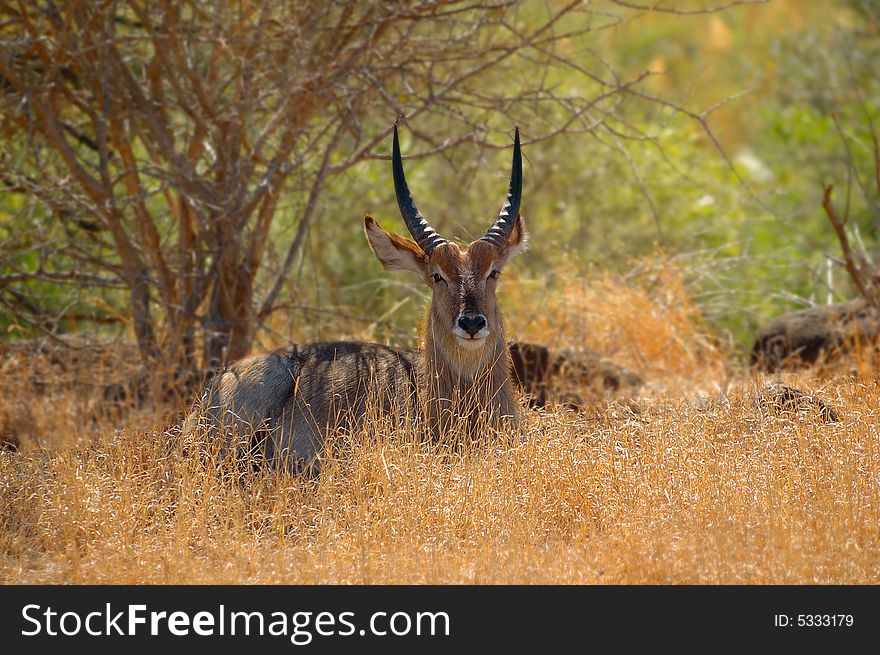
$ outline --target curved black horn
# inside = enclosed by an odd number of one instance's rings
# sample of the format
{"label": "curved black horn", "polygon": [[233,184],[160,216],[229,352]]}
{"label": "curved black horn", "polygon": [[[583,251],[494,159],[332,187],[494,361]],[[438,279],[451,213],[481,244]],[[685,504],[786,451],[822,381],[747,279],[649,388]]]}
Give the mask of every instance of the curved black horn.
{"label": "curved black horn", "polygon": [[397,200],[402,216],[408,229],[425,254],[429,256],[436,247],[447,242],[430,225],[419,211],[409,190],[404,173],[398,135],[397,124],[395,123],[393,131],[393,145],[392,162],[393,176]]}
{"label": "curved black horn", "polygon": [[516,127],[511,174],[508,192],[498,216],[493,224],[481,239],[500,247],[505,244],[513,228],[519,213],[522,194],[522,161],[519,131]]}

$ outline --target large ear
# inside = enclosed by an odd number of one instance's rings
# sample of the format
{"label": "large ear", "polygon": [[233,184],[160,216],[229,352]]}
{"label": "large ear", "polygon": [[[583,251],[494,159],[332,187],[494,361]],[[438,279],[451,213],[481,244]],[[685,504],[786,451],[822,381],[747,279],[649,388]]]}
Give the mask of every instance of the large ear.
{"label": "large ear", "polygon": [[389,271],[403,270],[413,272],[424,279],[427,273],[428,259],[416,242],[384,230],[370,215],[365,215],[364,220],[364,228],[370,247],[385,269]]}
{"label": "large ear", "polygon": [[506,264],[509,259],[528,248],[529,235],[525,230],[523,219],[519,214],[508,238],[503,247],[500,248],[500,254],[496,265],[500,267]]}

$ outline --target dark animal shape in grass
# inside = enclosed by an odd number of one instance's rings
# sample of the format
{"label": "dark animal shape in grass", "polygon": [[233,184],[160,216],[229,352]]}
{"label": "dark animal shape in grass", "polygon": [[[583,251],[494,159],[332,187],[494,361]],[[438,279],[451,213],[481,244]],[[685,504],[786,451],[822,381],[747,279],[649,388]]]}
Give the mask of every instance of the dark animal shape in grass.
{"label": "dark animal shape in grass", "polygon": [[603,359],[598,353],[566,350],[553,351],[542,345],[522,342],[510,342],[509,347],[515,381],[525,394],[531,407],[543,407],[553,401],[564,404],[573,409],[580,409],[591,399],[604,398],[626,392],[635,393],[644,383],[638,375]]}
{"label": "dark animal shape in grass", "polygon": [[20,444],[20,440],[18,434],[18,430],[14,427],[7,411],[0,411],[0,452],[4,451],[9,452],[15,452],[19,450]]}
{"label": "dark animal shape in grass", "polygon": [[862,299],[837,304],[818,306],[785,314],[773,320],[760,330],[755,340],[751,354],[751,365],[760,370],[772,372],[782,369],[798,369],[820,362],[829,362],[860,347],[873,347],[880,335],[880,316]]}
{"label": "dark animal shape in grass", "polygon": [[763,413],[784,418],[796,415],[816,415],[824,423],[838,422],[840,420],[838,412],[831,406],[811,392],[806,392],[799,389],[778,383],[768,383],[763,391],[756,400],[756,405]]}

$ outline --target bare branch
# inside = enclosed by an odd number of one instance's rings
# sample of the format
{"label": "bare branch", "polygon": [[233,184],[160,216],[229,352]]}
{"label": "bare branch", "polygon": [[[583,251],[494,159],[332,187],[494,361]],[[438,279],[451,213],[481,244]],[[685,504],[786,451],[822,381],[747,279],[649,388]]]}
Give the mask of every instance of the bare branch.
{"label": "bare branch", "polygon": [[842,250],[846,269],[861,295],[866,301],[871,306],[876,310],[880,310],[880,302],[876,293],[871,293],[864,278],[864,274],[860,266],[856,263],[845,228],[846,216],[842,219],[838,216],[831,199],[833,187],[828,185],[824,190],[822,206],[834,229]]}
{"label": "bare branch", "polygon": [[745,5],[765,4],[769,0],[735,0],[711,7],[691,9],[680,9],[667,7],[663,5],[669,4],[669,0],[657,0],[651,4],[641,4],[624,0],[612,0],[613,3],[628,9],[633,9],[641,11],[650,12],[666,13],[682,15],[694,15],[715,13],[725,11],[734,7]]}

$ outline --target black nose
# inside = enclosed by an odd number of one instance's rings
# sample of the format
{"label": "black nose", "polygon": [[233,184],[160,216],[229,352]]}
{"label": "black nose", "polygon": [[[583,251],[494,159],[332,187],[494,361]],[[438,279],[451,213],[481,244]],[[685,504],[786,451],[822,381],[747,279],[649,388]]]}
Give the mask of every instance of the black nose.
{"label": "black nose", "polygon": [[486,317],[481,314],[461,314],[458,319],[458,326],[472,337],[481,330],[485,328],[487,324]]}

